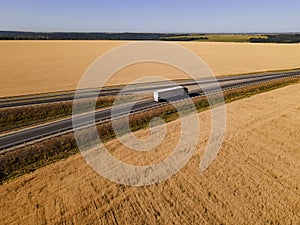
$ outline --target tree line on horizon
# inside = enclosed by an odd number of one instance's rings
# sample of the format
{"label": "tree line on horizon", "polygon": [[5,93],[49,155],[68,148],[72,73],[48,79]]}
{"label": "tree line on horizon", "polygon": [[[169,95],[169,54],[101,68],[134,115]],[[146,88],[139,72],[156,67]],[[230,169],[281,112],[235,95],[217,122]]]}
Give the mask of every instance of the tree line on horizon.
{"label": "tree line on horizon", "polygon": [[267,35],[266,34],[267,38],[250,38],[249,41],[253,43],[300,43],[300,34],[278,34],[276,35]]}
{"label": "tree line on horizon", "polygon": [[[207,38],[206,34],[188,34],[184,33],[180,34],[176,33],[132,33],[128,32],[124,33],[118,33],[92,32],[88,33],[74,32],[34,32],[12,31],[0,31],[0,40],[151,40],[174,41],[209,41],[209,38]],[[249,39],[249,42],[254,43],[300,43],[300,34],[291,34],[288,33],[284,34],[265,34],[264,37],[253,37]],[[219,34],[221,38],[223,34]],[[244,35],[242,34],[235,34],[238,35]],[[230,41],[229,39],[224,41]]]}
{"label": "tree line on horizon", "polygon": [[105,33],[103,32],[99,33],[93,32],[89,33],[71,32],[49,32],[51,33],[43,32],[29,32],[7,31],[0,31],[0,40],[159,40],[166,37],[172,35],[172,36],[176,35],[180,36],[180,34],[174,34],[152,33]]}

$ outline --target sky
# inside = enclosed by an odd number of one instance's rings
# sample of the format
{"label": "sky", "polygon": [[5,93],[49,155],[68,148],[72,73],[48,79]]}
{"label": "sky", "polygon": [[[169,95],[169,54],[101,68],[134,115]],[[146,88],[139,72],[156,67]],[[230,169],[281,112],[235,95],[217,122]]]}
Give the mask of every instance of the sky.
{"label": "sky", "polygon": [[154,0],[150,1],[134,0],[59,0],[51,0],[47,1],[39,0],[0,0],[0,30],[38,31],[45,32],[50,32],[54,31],[63,32],[172,32],[180,33],[182,32],[189,33],[227,33],[274,32],[300,32],[300,1],[298,0],[226,0]]}

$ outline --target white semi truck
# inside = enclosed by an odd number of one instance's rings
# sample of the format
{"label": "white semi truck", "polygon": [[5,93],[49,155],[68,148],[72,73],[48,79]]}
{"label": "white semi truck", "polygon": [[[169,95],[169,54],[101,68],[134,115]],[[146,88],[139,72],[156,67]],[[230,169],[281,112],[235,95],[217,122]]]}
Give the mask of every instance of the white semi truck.
{"label": "white semi truck", "polygon": [[154,100],[157,102],[165,100],[168,100],[177,98],[181,98],[188,94],[188,88],[186,88],[181,86],[177,86],[175,87],[158,90],[155,90],[154,93]]}

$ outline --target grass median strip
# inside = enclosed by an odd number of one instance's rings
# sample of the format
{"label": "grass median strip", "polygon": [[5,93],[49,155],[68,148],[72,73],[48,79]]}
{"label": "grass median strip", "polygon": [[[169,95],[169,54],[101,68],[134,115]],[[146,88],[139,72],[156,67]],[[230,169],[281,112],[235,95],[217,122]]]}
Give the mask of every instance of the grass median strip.
{"label": "grass median strip", "polygon": [[[63,101],[65,102],[53,103],[49,103],[36,105],[17,107],[0,109],[0,133],[2,133],[31,126],[53,121],[59,119],[71,116],[72,112],[73,101]],[[99,97],[96,105],[96,109],[101,109],[112,106],[116,98],[115,96],[107,96],[103,97]],[[80,104],[83,109],[90,106],[85,104],[92,104],[92,102],[82,100],[84,104]],[[127,101],[132,101],[134,98],[134,96],[127,96],[123,98]]]}
{"label": "grass median strip", "polygon": [[[23,147],[7,153],[0,155],[0,184],[11,179],[33,171],[41,167],[68,157],[79,152],[73,133],[69,133],[58,137],[54,137],[37,143],[33,145]],[[152,118],[160,116],[165,122],[170,122],[176,120],[179,116],[176,109],[172,106],[169,105],[149,110],[145,112],[134,114],[130,116],[129,121],[131,131],[136,131],[142,129],[147,129]],[[290,79],[279,80],[235,90],[227,91],[224,94],[224,98],[227,103],[251,96],[260,93],[273,90],[278,88],[297,83],[299,83],[300,79],[298,78],[288,78]],[[106,123],[98,124],[97,127],[98,133],[102,141],[106,142],[116,137],[110,121]],[[198,112],[206,110],[210,107],[206,96],[194,98],[194,104],[198,111]],[[84,132],[82,138],[86,143],[87,145],[96,138],[89,136],[88,129],[85,135]],[[179,107],[187,107],[187,112],[189,108],[182,102]],[[214,95],[209,98],[214,99]],[[123,133],[127,133],[125,129]]]}

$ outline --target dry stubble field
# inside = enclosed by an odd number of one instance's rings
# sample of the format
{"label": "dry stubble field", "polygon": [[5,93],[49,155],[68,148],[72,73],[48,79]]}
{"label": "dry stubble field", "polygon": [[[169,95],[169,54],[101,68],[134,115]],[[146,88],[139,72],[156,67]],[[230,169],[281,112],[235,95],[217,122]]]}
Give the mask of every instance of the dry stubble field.
{"label": "dry stubble field", "polygon": [[[118,41],[0,41],[0,97],[53,91],[72,90],[76,88],[77,84],[84,72],[95,59],[110,50],[121,45],[130,42]],[[203,59],[213,71],[217,75],[236,74],[262,71],[300,68],[300,45],[296,44],[261,44],[239,43],[212,43],[190,42],[180,42],[179,44],[193,51]],[[157,75],[165,77],[167,79],[178,79],[187,78],[185,74],[174,68],[164,65],[157,65],[153,66],[153,63],[140,64],[126,68],[117,73],[106,85],[125,84],[142,76],[150,76]]]}
{"label": "dry stubble field", "polygon": [[[300,224],[300,173],[299,169],[300,161],[299,140],[300,128],[300,85],[298,84],[231,103],[227,105],[227,129],[224,142],[221,151],[209,169],[202,173],[199,172],[198,167],[209,134],[210,124],[210,113],[206,111],[199,114],[201,125],[201,139],[194,155],[187,165],[177,174],[165,182],[147,187],[127,187],[113,183],[101,177],[88,166],[79,154],[54,164],[45,167],[0,186],[0,198],[1,224],[140,224]],[[161,159],[171,152],[180,135],[180,121],[175,121],[168,124],[168,131],[167,138],[158,149],[151,153],[139,153],[131,152],[114,139],[106,144],[116,157],[133,164],[139,164],[150,163]],[[148,136],[148,131],[142,130],[135,133],[142,138]]]}

